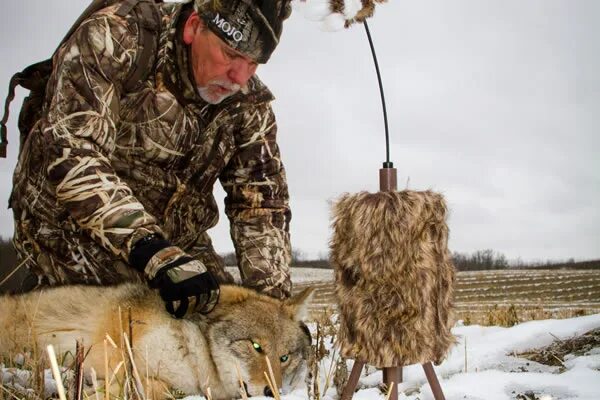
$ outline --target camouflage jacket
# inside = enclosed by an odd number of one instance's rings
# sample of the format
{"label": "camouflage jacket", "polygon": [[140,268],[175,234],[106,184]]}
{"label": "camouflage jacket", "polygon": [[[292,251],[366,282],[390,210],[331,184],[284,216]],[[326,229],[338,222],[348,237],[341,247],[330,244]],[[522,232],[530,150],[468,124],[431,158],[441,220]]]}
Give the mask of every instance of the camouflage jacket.
{"label": "camouflage jacket", "polygon": [[276,123],[270,103],[274,98],[256,76],[252,78],[246,90],[227,99],[218,105],[209,105],[198,96],[189,67],[187,48],[180,39],[183,5],[175,3],[160,4],[161,27],[154,69],[136,90],[125,92],[122,87],[138,49],[138,25],[133,17],[122,18],[114,14],[117,6],[106,8],[85,21],[55,55],[42,118],[36,125],[23,145],[14,177],[11,204],[15,218],[15,246],[20,257],[37,278],[36,286],[78,283],[107,284],[139,279],[137,271],[127,265],[130,249],[137,240],[151,233],[159,233],[201,261],[223,281],[231,277],[222,271],[223,263],[215,253],[206,231],[218,222],[218,210],[211,190],[218,178],[227,194],[225,204],[242,279],[246,285],[282,298],[290,294],[289,264],[290,260],[288,194],[285,174],[276,140]]}

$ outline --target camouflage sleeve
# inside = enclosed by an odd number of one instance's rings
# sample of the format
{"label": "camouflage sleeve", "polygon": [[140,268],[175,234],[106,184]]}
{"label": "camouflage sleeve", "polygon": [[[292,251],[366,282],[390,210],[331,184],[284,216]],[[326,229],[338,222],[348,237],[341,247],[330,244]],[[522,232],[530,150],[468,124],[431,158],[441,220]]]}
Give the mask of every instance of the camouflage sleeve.
{"label": "camouflage sleeve", "polygon": [[116,130],[119,123],[119,105],[122,86],[133,62],[137,48],[137,27],[129,24],[127,20],[107,12],[97,13],[81,25],[55,56],[54,67],[47,89],[51,96],[47,105],[47,116],[41,121],[44,140],[47,145],[48,179],[55,188],[58,202],[65,207],[74,221],[102,246],[113,253],[127,259],[131,245],[136,240],[151,233],[160,232],[153,217],[147,213],[141,203],[132,195],[132,191],[116,174],[110,162],[111,154],[114,150]]}
{"label": "camouflage sleeve", "polygon": [[225,202],[227,214],[231,223],[231,234],[236,251],[240,272],[245,285],[279,298],[289,297],[291,293],[291,283],[289,269],[291,254],[289,235],[289,224],[291,217],[288,192],[285,173],[276,139],[277,126],[273,112],[269,104],[265,104],[250,109],[243,114],[240,131],[235,134],[238,151],[230,161],[225,172],[221,177],[221,182],[227,194]]}

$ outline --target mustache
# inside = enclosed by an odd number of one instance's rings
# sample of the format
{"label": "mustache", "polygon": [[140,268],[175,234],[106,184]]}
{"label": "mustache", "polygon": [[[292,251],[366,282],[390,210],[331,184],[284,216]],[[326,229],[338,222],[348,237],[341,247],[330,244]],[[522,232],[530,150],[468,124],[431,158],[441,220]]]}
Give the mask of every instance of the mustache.
{"label": "mustache", "polygon": [[[229,97],[240,91],[246,95],[248,92],[248,85],[242,85],[234,83],[227,79],[217,78],[218,79],[213,79],[207,82],[205,86],[197,86],[197,91],[201,98],[211,104],[217,104]],[[218,87],[219,91],[216,90]]]}
{"label": "mustache", "polygon": [[215,79],[208,82],[207,86],[212,85],[217,85],[222,87],[232,92],[236,92],[240,90],[241,89],[241,85],[233,83],[227,80],[219,79]]}

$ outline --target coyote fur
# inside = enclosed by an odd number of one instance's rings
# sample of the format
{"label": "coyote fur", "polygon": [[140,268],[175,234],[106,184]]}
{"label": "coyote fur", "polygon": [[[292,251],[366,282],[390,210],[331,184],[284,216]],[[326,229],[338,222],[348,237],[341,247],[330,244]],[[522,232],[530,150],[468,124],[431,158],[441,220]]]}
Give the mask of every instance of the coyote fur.
{"label": "coyote fur", "polygon": [[[106,382],[105,362],[108,362],[108,373],[114,382],[109,387],[110,393],[117,396],[122,388],[122,375],[127,368],[118,368],[121,361],[129,358],[126,341],[131,342],[133,361],[147,398],[165,398],[170,393],[207,395],[209,389],[213,399],[240,398],[241,379],[248,395],[273,395],[265,375],[269,370],[266,357],[269,358],[273,376],[278,388],[290,388],[303,381],[306,358],[310,348],[310,333],[302,321],[307,313],[312,291],[308,289],[288,300],[278,300],[245,288],[222,285],[219,304],[207,315],[195,314],[183,319],[174,319],[164,310],[164,303],[156,292],[142,285],[125,284],[110,287],[66,286],[21,295],[0,297],[0,356],[26,352],[37,346],[38,354],[50,344],[61,354],[75,354],[76,341],[82,342],[86,351],[84,368],[88,377],[92,367],[99,378]],[[106,344],[107,334],[116,345]]]}

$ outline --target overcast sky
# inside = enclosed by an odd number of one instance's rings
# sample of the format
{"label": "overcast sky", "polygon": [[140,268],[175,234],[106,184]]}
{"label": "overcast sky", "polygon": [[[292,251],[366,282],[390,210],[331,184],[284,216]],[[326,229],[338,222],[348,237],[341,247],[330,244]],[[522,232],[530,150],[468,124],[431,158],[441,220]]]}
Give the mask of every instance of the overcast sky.
{"label": "overcast sky", "polygon": [[[450,250],[464,252],[491,248],[513,259],[536,260],[591,259],[600,257],[600,0],[435,0],[391,1],[378,7],[370,25],[384,81],[391,135],[391,158],[398,170],[400,188],[443,192],[450,208]],[[293,246],[312,257],[327,253],[329,234],[329,202],[345,192],[378,191],[378,170],[385,158],[383,121],[375,71],[362,24],[338,33],[324,32],[297,12],[285,24],[281,44],[268,65],[259,67],[258,74],[278,98],[274,104],[279,126],[279,140],[291,192]],[[11,73],[49,56],[72,22],[87,5],[88,0],[6,0],[0,17],[0,40],[3,58],[0,67],[0,98],[3,102]],[[16,118],[24,90],[13,103],[9,129],[9,160],[0,160],[0,236],[12,236],[12,214],[6,208],[17,151]],[[211,232],[218,251],[232,251],[225,215]],[[223,191],[218,187],[215,194],[222,205]]]}

